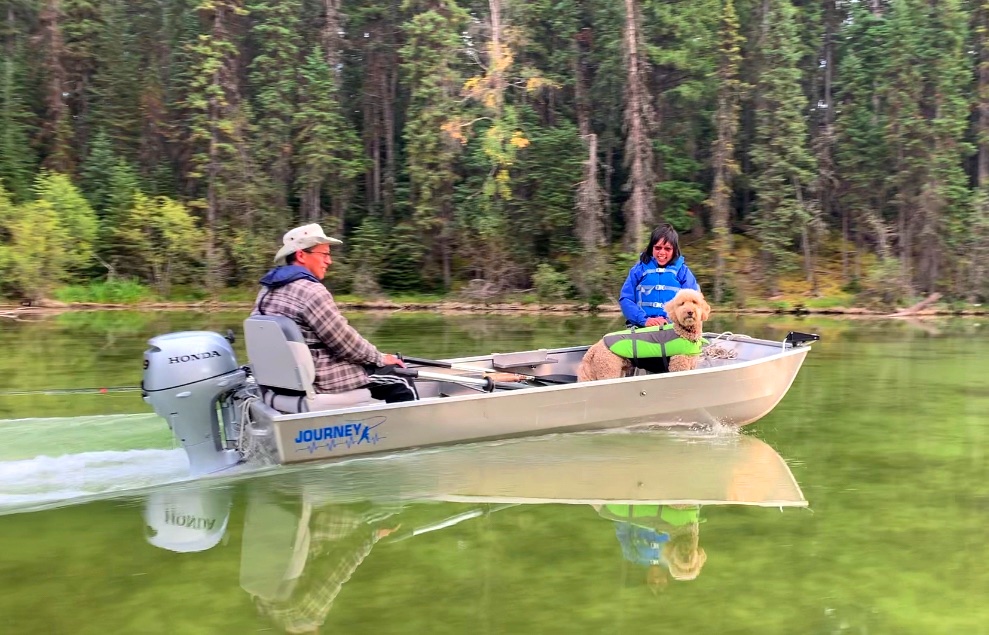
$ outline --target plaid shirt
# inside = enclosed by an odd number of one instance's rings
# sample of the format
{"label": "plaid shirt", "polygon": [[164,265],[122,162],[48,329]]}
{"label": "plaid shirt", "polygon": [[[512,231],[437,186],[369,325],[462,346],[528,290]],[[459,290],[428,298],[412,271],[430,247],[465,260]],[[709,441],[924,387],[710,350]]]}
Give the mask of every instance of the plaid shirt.
{"label": "plaid shirt", "polygon": [[364,365],[382,366],[382,353],[355,330],[340,312],[327,288],[321,284],[308,279],[301,279],[273,288],[263,286],[257,297],[252,314],[287,316],[298,324],[313,356],[316,377],[314,383],[315,391],[323,393],[341,392],[365,386],[369,380]]}
{"label": "plaid shirt", "polygon": [[309,632],[321,626],[343,587],[370,552],[377,540],[372,527],[366,524],[362,517],[349,511],[333,509],[315,514],[310,525],[311,539],[306,570],[288,600],[272,601],[255,598],[258,608],[289,633]]}

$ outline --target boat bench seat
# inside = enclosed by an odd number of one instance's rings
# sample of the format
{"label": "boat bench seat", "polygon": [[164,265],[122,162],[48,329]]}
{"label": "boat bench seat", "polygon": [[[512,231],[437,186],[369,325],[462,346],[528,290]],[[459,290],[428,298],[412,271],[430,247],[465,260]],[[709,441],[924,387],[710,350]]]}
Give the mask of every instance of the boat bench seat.
{"label": "boat bench seat", "polygon": [[311,353],[297,324],[288,317],[254,315],[244,321],[245,342],[254,377],[261,390],[263,401],[277,411],[287,414],[344,408],[384,403],[372,398],[370,391],[364,388],[336,393],[317,393],[314,388],[315,370]]}
{"label": "boat bench seat", "polygon": [[559,360],[548,357],[548,351],[544,349],[533,351],[528,351],[516,353],[497,353],[492,356],[492,366],[498,370],[506,370],[525,366],[528,367],[533,367],[545,364],[555,364]]}

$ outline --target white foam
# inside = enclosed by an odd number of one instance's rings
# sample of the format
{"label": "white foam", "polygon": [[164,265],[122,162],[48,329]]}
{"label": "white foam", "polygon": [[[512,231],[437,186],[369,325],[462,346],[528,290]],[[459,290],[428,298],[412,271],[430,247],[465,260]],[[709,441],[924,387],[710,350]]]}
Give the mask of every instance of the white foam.
{"label": "white foam", "polygon": [[0,462],[0,513],[23,511],[41,504],[104,495],[171,483],[188,479],[189,469],[188,460],[183,449],[168,450],[151,449],[141,450],[85,452],[58,456],[39,456],[31,459]]}

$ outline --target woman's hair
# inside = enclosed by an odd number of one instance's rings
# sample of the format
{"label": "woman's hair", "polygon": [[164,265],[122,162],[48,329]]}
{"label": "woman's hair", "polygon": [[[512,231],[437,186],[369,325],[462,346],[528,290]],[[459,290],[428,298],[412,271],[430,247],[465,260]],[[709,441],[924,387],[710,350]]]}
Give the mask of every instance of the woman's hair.
{"label": "woman's hair", "polygon": [[640,255],[640,262],[647,265],[653,257],[653,248],[659,242],[664,240],[672,246],[673,250],[673,254],[670,263],[674,261],[681,255],[678,242],[678,234],[674,228],[669,224],[662,224],[654,229],[647,245]]}

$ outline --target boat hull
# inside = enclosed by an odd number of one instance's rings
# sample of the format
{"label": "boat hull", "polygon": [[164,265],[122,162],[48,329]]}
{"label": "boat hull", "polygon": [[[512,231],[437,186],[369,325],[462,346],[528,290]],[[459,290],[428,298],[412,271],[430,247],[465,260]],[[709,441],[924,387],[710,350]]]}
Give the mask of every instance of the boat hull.
{"label": "boat hull", "polygon": [[[448,444],[551,433],[615,428],[640,425],[671,426],[718,425],[737,427],[755,422],[771,411],[785,395],[806,357],[809,347],[781,348],[776,344],[776,352],[751,359],[691,371],[491,393],[450,396],[414,402],[299,414],[281,414],[258,402],[251,406],[258,428],[270,435],[280,463],[293,463]],[[564,358],[569,349],[550,351]],[[750,343],[738,343],[741,348],[755,346]]]}

